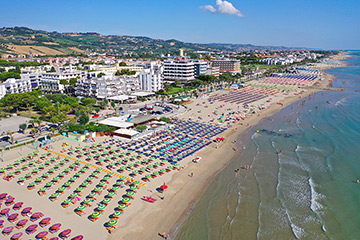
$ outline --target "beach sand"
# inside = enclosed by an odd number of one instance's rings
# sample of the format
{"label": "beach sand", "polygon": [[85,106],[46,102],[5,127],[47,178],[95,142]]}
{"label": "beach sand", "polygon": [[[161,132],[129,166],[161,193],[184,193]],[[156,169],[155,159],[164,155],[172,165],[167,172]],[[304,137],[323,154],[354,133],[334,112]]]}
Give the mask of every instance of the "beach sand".
{"label": "beach sand", "polygon": [[[218,137],[225,137],[225,142],[219,144],[217,149],[213,144],[197,153],[197,156],[202,156],[202,161],[196,164],[191,163],[179,172],[172,175],[167,175],[162,179],[169,187],[166,191],[164,200],[159,200],[154,203],[149,203],[143,202],[139,199],[135,199],[133,208],[129,209],[128,213],[123,215],[122,220],[116,231],[109,235],[108,240],[123,239],[161,239],[160,234],[164,232],[169,233],[173,238],[181,223],[195,206],[197,200],[209,183],[220,170],[226,167],[230,160],[236,156],[240,150],[236,149],[235,140],[251,126],[258,124],[263,119],[273,115],[289,105],[307,97],[312,94],[319,91],[328,90],[334,76],[325,73],[324,70],[335,67],[341,67],[346,65],[340,61],[338,65],[320,64],[318,69],[322,71],[322,79],[319,84],[311,87],[301,88],[299,95],[290,94],[286,96],[282,95],[276,97],[266,109],[262,110],[255,114],[248,114],[246,119],[234,125]],[[206,101],[200,98],[195,100],[187,106],[192,111],[178,117],[181,118],[187,118],[190,116],[196,119],[201,115],[204,121],[209,120],[208,115],[215,110],[215,105],[210,105],[206,108],[200,105],[202,111],[198,114],[193,114],[199,110],[196,105]],[[149,188],[143,190],[143,194],[151,195],[159,199],[160,195],[150,194],[149,189],[157,187],[149,184]],[[338,61],[349,57],[345,53],[341,53],[331,59]],[[281,100],[282,106],[276,103]],[[194,177],[189,177],[192,172]],[[191,162],[188,158],[186,162]]]}

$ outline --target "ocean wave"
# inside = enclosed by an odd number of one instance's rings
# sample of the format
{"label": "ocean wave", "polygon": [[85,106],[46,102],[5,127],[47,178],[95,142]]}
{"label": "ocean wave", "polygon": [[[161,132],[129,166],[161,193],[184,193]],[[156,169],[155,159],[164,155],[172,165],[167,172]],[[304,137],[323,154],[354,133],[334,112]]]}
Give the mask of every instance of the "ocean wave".
{"label": "ocean wave", "polygon": [[291,226],[291,230],[296,238],[299,239],[303,238],[305,236],[305,232],[303,228],[300,227],[295,225],[296,224],[291,223],[290,226]]}
{"label": "ocean wave", "polygon": [[317,186],[314,182],[312,178],[309,178],[308,182],[310,187],[311,192],[310,193],[310,208],[313,212],[317,213],[325,208],[319,201],[320,200],[324,198],[324,194],[323,196],[322,194],[317,192],[315,189]]}
{"label": "ocean wave", "polygon": [[335,106],[343,105],[348,101],[346,100],[350,97],[348,96],[346,97],[345,97],[339,100],[335,103]]}

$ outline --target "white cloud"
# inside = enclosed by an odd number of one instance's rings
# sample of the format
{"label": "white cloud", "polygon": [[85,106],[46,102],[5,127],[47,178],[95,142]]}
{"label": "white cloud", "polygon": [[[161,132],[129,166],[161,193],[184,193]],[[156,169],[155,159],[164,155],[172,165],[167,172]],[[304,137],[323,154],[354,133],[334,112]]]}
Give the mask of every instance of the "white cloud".
{"label": "white cloud", "polygon": [[224,1],[220,0],[216,0],[216,4],[217,8],[211,5],[200,6],[201,9],[205,11],[209,11],[216,14],[223,14],[234,15],[240,17],[244,17],[244,15],[237,9],[233,6],[233,4],[225,0]]}

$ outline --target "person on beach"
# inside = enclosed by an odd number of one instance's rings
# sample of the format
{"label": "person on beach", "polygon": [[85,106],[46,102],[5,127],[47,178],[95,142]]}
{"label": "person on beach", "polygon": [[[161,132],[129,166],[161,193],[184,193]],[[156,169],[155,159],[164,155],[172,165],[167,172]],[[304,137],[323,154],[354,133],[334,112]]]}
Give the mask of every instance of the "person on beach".
{"label": "person on beach", "polygon": [[358,178],[356,181],[357,185],[360,181]]}

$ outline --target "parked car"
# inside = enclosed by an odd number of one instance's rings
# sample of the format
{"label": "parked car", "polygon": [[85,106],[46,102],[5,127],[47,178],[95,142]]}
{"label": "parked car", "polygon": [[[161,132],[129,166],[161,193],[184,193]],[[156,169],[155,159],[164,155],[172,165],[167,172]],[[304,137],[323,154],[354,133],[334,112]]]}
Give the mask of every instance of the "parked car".
{"label": "parked car", "polygon": [[156,111],[156,114],[160,114],[159,115],[164,113],[161,111]]}
{"label": "parked car", "polygon": [[145,108],[141,108],[138,110],[142,111],[146,111],[146,109]]}
{"label": "parked car", "polygon": [[96,114],[91,117],[93,118],[98,118],[99,116],[99,114]]}

